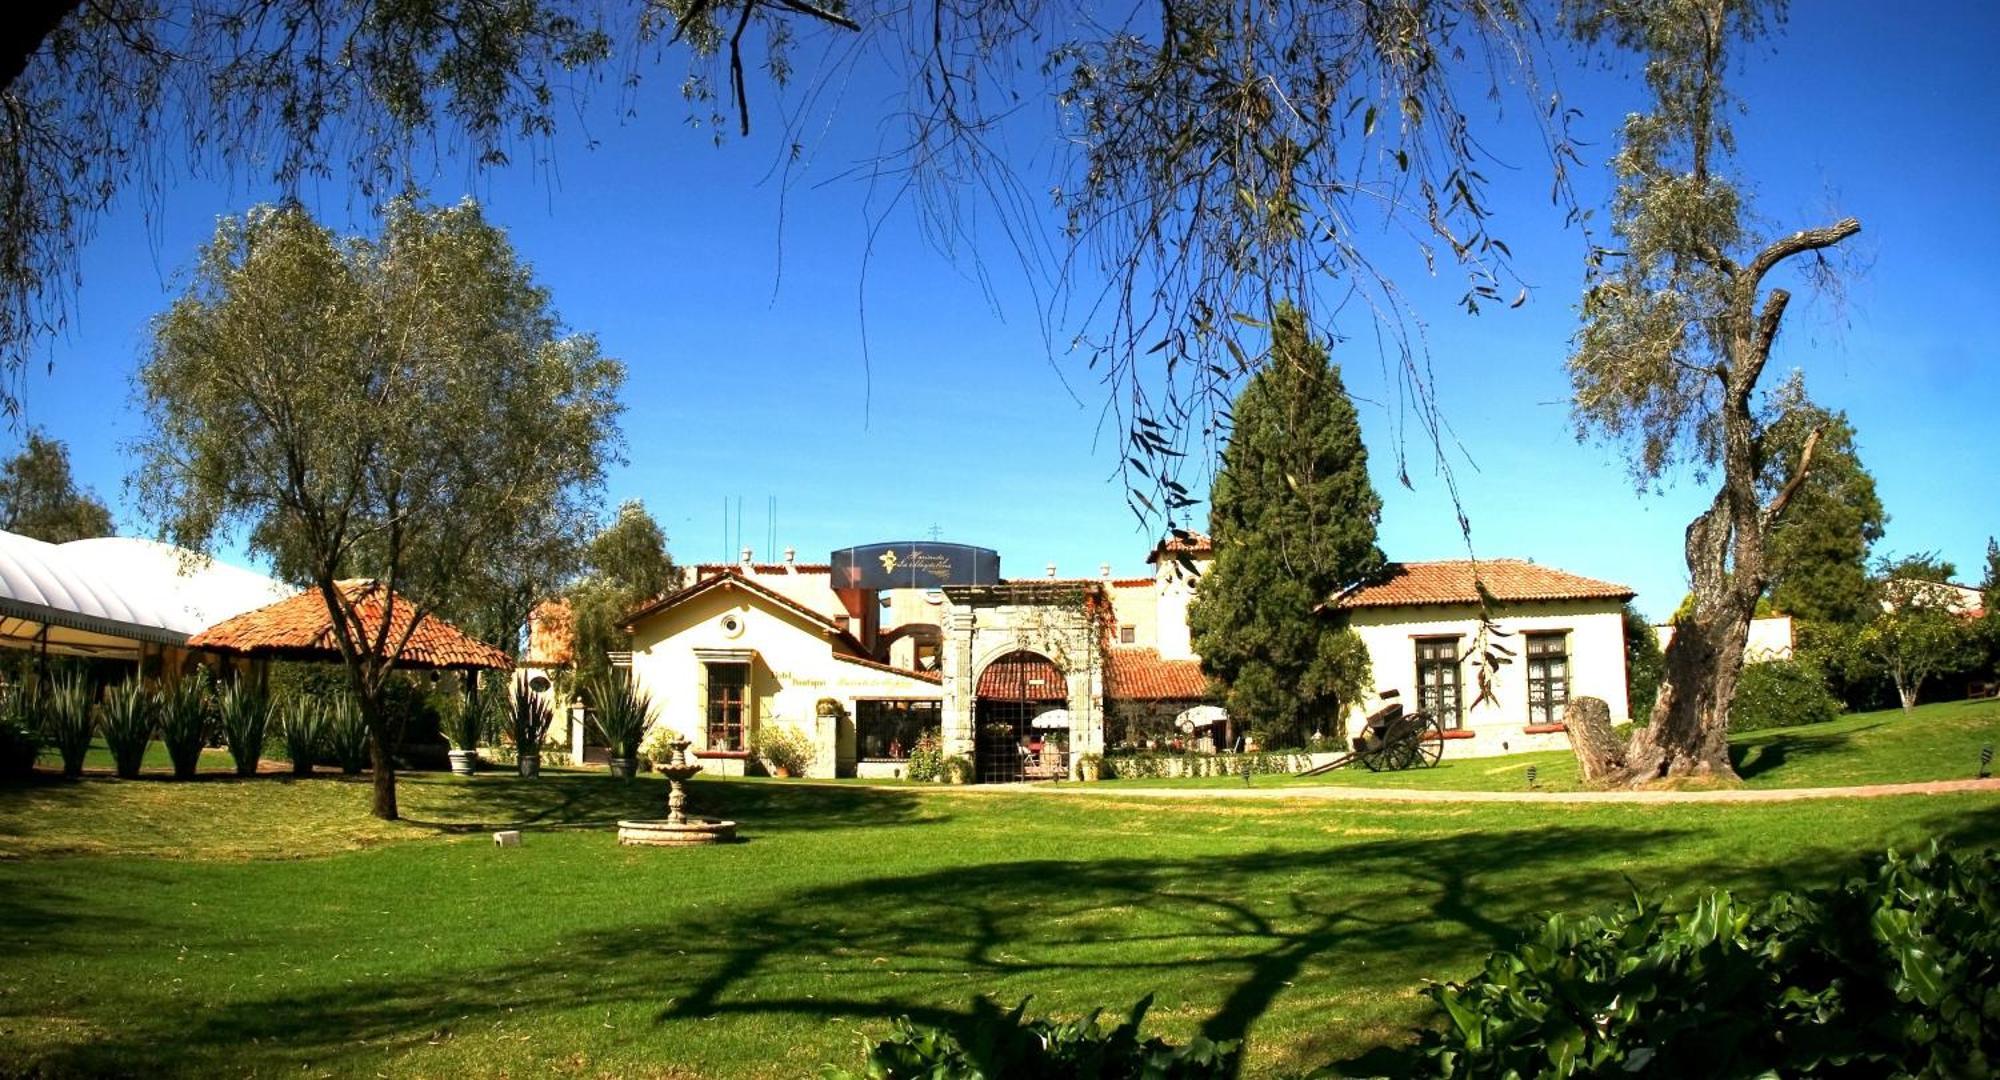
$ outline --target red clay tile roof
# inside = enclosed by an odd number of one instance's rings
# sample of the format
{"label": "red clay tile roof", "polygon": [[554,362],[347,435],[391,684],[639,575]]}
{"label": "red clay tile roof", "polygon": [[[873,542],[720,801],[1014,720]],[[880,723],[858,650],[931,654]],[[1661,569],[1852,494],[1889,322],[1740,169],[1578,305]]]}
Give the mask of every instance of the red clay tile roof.
{"label": "red clay tile roof", "polygon": [[1189,701],[1205,699],[1208,695],[1208,683],[1197,659],[1163,659],[1156,649],[1143,647],[1119,647],[1108,650],[1105,689],[1107,698],[1136,701]]}
{"label": "red clay tile roof", "polygon": [[1347,593],[1339,599],[1337,606],[1343,609],[1479,603],[1480,597],[1475,581],[1482,583],[1492,599],[1500,603],[1539,601],[1598,599],[1622,602],[1636,595],[1631,588],[1516,559],[1456,560],[1388,564],[1382,578]]}
{"label": "red clay tile roof", "polygon": [[728,567],[713,576],[705,577],[686,587],[651,600],[626,615],[619,625],[628,631],[639,621],[676,606],[717,587],[739,587],[798,615],[829,632],[839,632],[839,628],[826,616],[744,575],[736,567]]}
{"label": "red clay tile roof", "polygon": [[1029,652],[1015,652],[994,660],[981,674],[975,691],[976,697],[1012,701],[1062,701],[1068,699],[1068,683],[1060,669],[1047,658]]}
{"label": "red clay tile roof", "polygon": [[[324,599],[317,590],[307,590],[287,599],[236,616],[201,631],[188,640],[187,648],[282,658],[332,660],[339,658],[339,648]],[[395,661],[402,666],[429,668],[483,668],[506,670],[512,666],[504,652],[472,638],[441,618],[428,614],[411,630],[414,608],[408,599],[397,596],[389,607],[393,610],[386,642],[392,650],[399,639],[405,642]],[[377,581],[352,579],[335,585],[342,600],[353,608],[371,642],[383,625],[385,588]]]}
{"label": "red clay tile roof", "polygon": [[1132,588],[1151,588],[1158,584],[1157,579],[1153,577],[1115,578],[1109,581],[1110,586],[1121,589]]}
{"label": "red clay tile roof", "polygon": [[1163,554],[1172,555],[1204,556],[1213,554],[1213,541],[1208,535],[1191,530],[1181,530],[1177,533],[1170,533],[1159,542],[1148,556],[1147,563],[1157,563]]}
{"label": "red clay tile roof", "polygon": [[941,684],[942,676],[940,672],[928,672],[901,668],[865,657],[834,652],[834,659],[885,672],[908,677],[935,684]]}

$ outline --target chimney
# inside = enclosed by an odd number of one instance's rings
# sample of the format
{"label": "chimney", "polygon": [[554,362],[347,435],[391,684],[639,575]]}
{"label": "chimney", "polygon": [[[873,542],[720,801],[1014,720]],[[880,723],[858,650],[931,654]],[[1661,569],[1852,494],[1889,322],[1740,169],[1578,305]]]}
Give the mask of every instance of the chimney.
{"label": "chimney", "polygon": [[783,549],[783,560],[788,570],[792,569],[795,565],[796,559],[796,549],[792,546],[788,546]]}
{"label": "chimney", "polygon": [[1056,578],[1057,574],[1057,564],[1052,561],[1046,564],[1046,576],[1050,579]]}
{"label": "chimney", "polygon": [[1106,562],[1099,565],[1100,579],[1109,580],[1111,576],[1111,568],[1110,563]]}
{"label": "chimney", "polygon": [[741,549],[740,556],[740,562],[746,569],[750,567],[753,561],[753,548],[746,546]]}

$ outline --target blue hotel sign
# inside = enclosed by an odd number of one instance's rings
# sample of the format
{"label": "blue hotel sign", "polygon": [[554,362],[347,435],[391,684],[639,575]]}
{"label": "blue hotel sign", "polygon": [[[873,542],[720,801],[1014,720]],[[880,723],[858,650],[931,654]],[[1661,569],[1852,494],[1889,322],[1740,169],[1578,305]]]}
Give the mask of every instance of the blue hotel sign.
{"label": "blue hotel sign", "polygon": [[909,588],[929,589],[952,585],[987,585],[999,583],[999,554],[994,550],[966,545],[940,542],[901,541],[862,545],[834,551],[831,555],[831,583],[835,589],[885,590]]}

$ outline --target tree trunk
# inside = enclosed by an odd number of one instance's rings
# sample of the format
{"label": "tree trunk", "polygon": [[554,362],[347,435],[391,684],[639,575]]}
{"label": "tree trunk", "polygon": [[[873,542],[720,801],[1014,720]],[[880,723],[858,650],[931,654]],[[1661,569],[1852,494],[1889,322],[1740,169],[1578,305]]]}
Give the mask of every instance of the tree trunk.
{"label": "tree trunk", "polygon": [[1585,782],[1593,785],[1604,782],[1607,777],[1621,775],[1627,768],[1626,756],[1628,748],[1625,741],[1611,728],[1609,706],[1601,699],[1585,696],[1571,699],[1564,709],[1563,722]]}
{"label": "tree trunk", "polygon": [[399,819],[395,771],[391,751],[381,731],[377,729],[371,731],[372,784],[373,792],[372,813],[381,820],[394,821]]}
{"label": "tree trunk", "polygon": [[1733,780],[1737,778],[1728,754],[1728,716],[1742,664],[1752,606],[1730,603],[1710,621],[1702,621],[1699,614],[1678,624],[1665,654],[1665,671],[1648,724],[1636,732],[1626,750],[1626,771],[1610,780],[1634,786],[1669,777]]}
{"label": "tree trunk", "polygon": [[1911,713],[1916,705],[1919,691],[1919,685],[1915,683],[1906,684],[1901,680],[1897,680],[1896,686],[1902,709],[1906,714]]}

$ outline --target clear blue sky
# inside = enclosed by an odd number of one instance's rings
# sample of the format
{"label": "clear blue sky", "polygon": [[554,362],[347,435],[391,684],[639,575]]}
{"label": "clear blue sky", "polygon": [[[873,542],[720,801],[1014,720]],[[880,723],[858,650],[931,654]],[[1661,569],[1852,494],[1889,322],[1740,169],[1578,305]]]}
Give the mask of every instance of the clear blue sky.
{"label": "clear blue sky", "polygon": [[[864,290],[860,278],[872,214],[886,194],[842,173],[880,138],[880,88],[849,86],[844,117],[818,138],[806,168],[788,187],[770,174],[781,149],[776,124],[720,147],[685,124],[670,72],[657,73],[633,120],[604,92],[543,164],[478,175],[450,160],[428,182],[439,202],[474,193],[532,263],[571,327],[595,332],[628,366],[627,465],[614,472],[608,499],[644,498],[684,562],[723,554],[723,504],[742,497],[743,537],[765,552],[767,497],[778,499],[777,541],[816,561],[839,545],[928,534],[999,548],[1008,574],[1140,569],[1150,538],[1125,507],[1115,475],[1117,432],[1101,429],[1102,392],[1078,359],[1049,355],[1034,301],[999,236],[980,233],[987,285],[967,251],[947,259],[922,242],[913,212],[888,214]],[[1775,41],[1744,58],[1735,83],[1750,109],[1737,126],[1757,209],[1776,232],[1851,213],[1863,220],[1858,276],[1842,308],[1795,303],[1773,370],[1803,366],[1816,399],[1849,412],[1891,518],[1884,550],[1939,551],[1976,579],[1987,537],[2000,531],[1990,430],[2000,389],[2000,292],[1988,262],[2000,245],[2000,11],[1980,2],[1899,6],[1856,0],[1810,0]],[[1524,557],[1634,586],[1646,611],[1663,617],[1685,590],[1681,532],[1709,495],[1688,477],[1655,494],[1635,491],[1615,450],[1573,439],[1562,367],[1581,275],[1582,241],[1547,203],[1545,165],[1504,125],[1494,139],[1520,172],[1498,182],[1499,227],[1536,292],[1525,308],[1470,317],[1454,308],[1457,284],[1406,279],[1423,311],[1444,412],[1478,467],[1460,469],[1479,555]],[[217,218],[279,193],[241,179],[229,185],[188,180],[152,197],[126,197],[87,248],[71,326],[27,384],[26,419],[69,443],[80,479],[114,504],[122,531],[151,532],[126,499],[124,443],[140,431],[129,390],[147,330]],[[1335,352],[1358,399],[1385,506],[1380,542],[1393,559],[1460,557],[1466,550],[1420,434],[1398,432],[1395,386],[1360,335]],[[1587,205],[1602,205],[1611,130],[1638,98],[1636,81],[1559,57],[1557,72],[1592,142],[1578,189]],[[328,221],[365,229],[365,208],[332,183],[300,193]],[[1413,490],[1397,484],[1392,461],[1400,438],[1412,460]],[[1046,190],[1043,162],[1022,169]]]}

